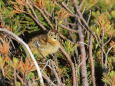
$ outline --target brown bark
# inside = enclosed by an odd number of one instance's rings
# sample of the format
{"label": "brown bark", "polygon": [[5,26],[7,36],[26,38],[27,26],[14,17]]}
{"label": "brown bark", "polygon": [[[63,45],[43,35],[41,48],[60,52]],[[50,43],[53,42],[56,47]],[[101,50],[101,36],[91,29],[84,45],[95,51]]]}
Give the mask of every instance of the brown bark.
{"label": "brown bark", "polygon": [[80,45],[81,58],[82,65],[81,66],[81,70],[82,82],[82,86],[89,86],[87,77],[87,73],[86,62],[86,53],[84,43],[84,39],[83,30],[81,26],[81,25],[78,24],[78,31],[80,42],[79,47]]}
{"label": "brown bark", "polygon": [[66,52],[62,46],[60,48],[61,52],[65,55],[67,59],[69,64],[70,64],[72,70],[72,74],[73,86],[78,86],[77,78],[76,73],[75,67],[71,59],[71,58],[67,52],[66,54]]}
{"label": "brown bark", "polygon": [[92,54],[92,35],[90,35],[89,44],[89,55],[91,68],[91,74],[93,86],[96,86],[95,79],[95,74],[94,61]]}

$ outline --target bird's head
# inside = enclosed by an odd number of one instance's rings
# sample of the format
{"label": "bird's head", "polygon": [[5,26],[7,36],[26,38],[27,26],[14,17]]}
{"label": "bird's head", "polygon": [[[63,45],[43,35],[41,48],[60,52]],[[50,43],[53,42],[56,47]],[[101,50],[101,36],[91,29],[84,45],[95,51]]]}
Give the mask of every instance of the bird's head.
{"label": "bird's head", "polygon": [[59,38],[57,30],[50,30],[47,35],[48,35],[48,39],[49,38],[55,41],[55,40],[59,40]]}

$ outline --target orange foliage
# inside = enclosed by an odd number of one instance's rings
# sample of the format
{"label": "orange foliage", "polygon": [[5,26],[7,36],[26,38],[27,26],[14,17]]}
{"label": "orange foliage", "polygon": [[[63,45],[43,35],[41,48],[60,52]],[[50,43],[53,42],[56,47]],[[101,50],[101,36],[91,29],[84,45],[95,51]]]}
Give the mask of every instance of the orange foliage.
{"label": "orange foliage", "polygon": [[32,71],[35,71],[36,69],[32,60],[30,59],[32,58],[26,58],[25,62],[21,61],[19,62],[18,69],[21,73],[26,74]]}
{"label": "orange foliage", "polygon": [[15,1],[19,4],[17,5],[25,6],[26,5],[26,1],[24,0],[17,0]]}
{"label": "orange foliage", "polygon": [[37,0],[36,3],[37,7],[42,8],[44,8],[45,5],[44,0]]}
{"label": "orange foliage", "polygon": [[24,7],[20,5],[18,6],[19,5],[14,5],[14,9],[16,9],[12,12],[15,13],[23,13],[24,11]]}
{"label": "orange foliage", "polygon": [[98,22],[99,26],[102,31],[110,36],[113,36],[114,32],[112,29],[113,26],[111,24],[109,19],[107,15],[107,13],[105,13],[101,14],[98,18]]}
{"label": "orange foliage", "polygon": [[10,47],[9,42],[7,39],[8,38],[6,38],[2,35],[0,35],[0,54],[4,56],[8,56]]}
{"label": "orange foliage", "polygon": [[58,18],[63,19],[64,19],[70,16],[70,13],[69,13],[64,9],[63,8],[61,9],[57,12]]}

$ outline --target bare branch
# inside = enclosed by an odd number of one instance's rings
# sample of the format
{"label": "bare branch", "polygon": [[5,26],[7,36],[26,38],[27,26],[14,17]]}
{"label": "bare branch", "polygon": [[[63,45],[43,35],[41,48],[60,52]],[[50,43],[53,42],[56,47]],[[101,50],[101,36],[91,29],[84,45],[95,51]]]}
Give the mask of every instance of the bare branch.
{"label": "bare branch", "polygon": [[85,1],[86,0],[82,0],[80,4],[79,9],[81,10],[82,7]]}
{"label": "bare branch", "polygon": [[112,36],[104,43],[104,47],[106,45],[111,41],[112,37]]}
{"label": "bare branch", "polygon": [[68,12],[70,12],[73,16],[74,14],[67,6],[63,1],[61,4]]}
{"label": "bare branch", "polygon": [[96,86],[95,78],[95,74],[94,61],[92,54],[92,44],[93,46],[92,41],[92,35],[90,35],[89,44],[89,55],[91,67],[91,74],[92,78],[93,86]]}
{"label": "bare branch", "polygon": [[58,75],[57,70],[56,72],[56,67],[55,63],[51,60],[51,64],[50,62],[51,66],[51,70],[53,71],[56,78],[59,86],[63,86],[63,85],[59,76]]}
{"label": "bare branch", "polygon": [[44,73],[43,72],[43,78],[52,86],[53,85],[54,86],[58,86],[54,83],[53,83],[51,79]]}
{"label": "bare branch", "polygon": [[88,18],[87,23],[88,25],[91,17],[91,11],[90,9],[89,17]]}
{"label": "bare branch", "polygon": [[79,44],[81,45],[78,46],[80,46],[81,56],[81,61],[84,62],[81,66],[81,70],[82,82],[82,86],[89,86],[88,79],[87,78],[87,74],[86,61],[86,52],[85,47],[83,43],[84,43],[84,36],[82,30],[83,32],[81,25],[80,26],[78,22],[78,31],[80,42],[83,42]]}
{"label": "bare branch", "polygon": [[61,52],[65,55],[71,67],[72,71],[73,82],[73,86],[78,86],[77,78],[76,73],[75,67],[71,59],[71,58],[67,52],[66,54],[66,52],[62,46],[60,48]]}
{"label": "bare branch", "polygon": [[111,49],[115,47],[115,45],[114,45],[112,46],[108,49],[108,50],[106,54],[105,62],[105,66],[107,69],[107,63],[108,55],[111,50]]}
{"label": "bare branch", "polygon": [[72,32],[79,33],[77,31],[66,26],[61,24],[60,26],[65,29]]}

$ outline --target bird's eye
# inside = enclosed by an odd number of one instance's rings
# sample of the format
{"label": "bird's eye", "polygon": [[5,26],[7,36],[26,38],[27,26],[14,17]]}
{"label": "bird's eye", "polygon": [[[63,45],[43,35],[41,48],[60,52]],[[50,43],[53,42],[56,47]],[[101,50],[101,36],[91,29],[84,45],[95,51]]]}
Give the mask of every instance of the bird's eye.
{"label": "bird's eye", "polygon": [[50,34],[50,36],[53,36],[53,34]]}
{"label": "bird's eye", "polygon": [[53,38],[56,39],[56,37]]}

